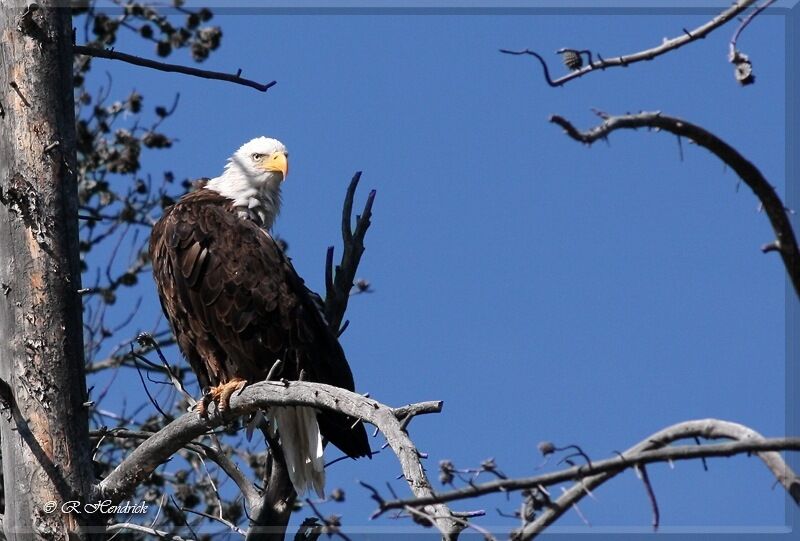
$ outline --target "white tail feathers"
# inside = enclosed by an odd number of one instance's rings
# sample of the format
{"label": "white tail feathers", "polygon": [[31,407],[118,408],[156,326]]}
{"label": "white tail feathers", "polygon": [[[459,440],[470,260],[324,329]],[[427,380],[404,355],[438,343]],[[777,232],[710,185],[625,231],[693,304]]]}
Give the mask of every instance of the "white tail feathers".
{"label": "white tail feathers", "polygon": [[270,407],[269,414],[271,419],[270,430],[274,437],[276,428],[280,437],[281,447],[292,483],[299,497],[307,491],[313,488],[320,498],[324,498],[325,477],[322,438],[319,428],[316,411],[312,408],[291,406]]}

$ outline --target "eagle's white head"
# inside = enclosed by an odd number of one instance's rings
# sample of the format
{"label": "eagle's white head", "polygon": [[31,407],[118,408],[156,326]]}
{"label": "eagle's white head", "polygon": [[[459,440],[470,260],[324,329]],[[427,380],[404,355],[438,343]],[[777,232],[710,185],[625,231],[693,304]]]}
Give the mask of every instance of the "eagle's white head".
{"label": "eagle's white head", "polygon": [[258,137],[242,145],[229,159],[222,174],[206,183],[206,188],[213,190],[233,201],[241,216],[253,219],[258,218],[264,228],[271,228],[280,210],[281,199],[280,194],[281,185],[288,173],[288,153],[284,144],[274,138]]}

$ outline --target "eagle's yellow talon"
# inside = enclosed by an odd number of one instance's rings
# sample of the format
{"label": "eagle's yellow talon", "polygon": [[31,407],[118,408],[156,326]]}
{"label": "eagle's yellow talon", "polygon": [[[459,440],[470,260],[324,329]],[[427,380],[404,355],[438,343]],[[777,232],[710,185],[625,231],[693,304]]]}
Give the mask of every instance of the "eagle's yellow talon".
{"label": "eagle's yellow talon", "polygon": [[[221,413],[229,409],[230,399],[234,392],[238,391],[244,388],[247,382],[245,379],[236,378],[228,382],[211,388],[208,395],[208,402],[213,402],[217,404],[218,411]],[[206,401],[206,397],[204,397],[204,402]]]}

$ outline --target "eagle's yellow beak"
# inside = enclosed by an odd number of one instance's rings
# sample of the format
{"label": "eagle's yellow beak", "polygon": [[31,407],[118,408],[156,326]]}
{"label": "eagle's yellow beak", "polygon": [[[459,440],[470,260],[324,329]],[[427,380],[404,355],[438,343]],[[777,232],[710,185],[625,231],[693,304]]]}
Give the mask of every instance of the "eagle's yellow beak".
{"label": "eagle's yellow beak", "polygon": [[285,152],[275,152],[265,160],[264,167],[266,171],[275,172],[281,172],[284,180],[288,174],[288,160]]}

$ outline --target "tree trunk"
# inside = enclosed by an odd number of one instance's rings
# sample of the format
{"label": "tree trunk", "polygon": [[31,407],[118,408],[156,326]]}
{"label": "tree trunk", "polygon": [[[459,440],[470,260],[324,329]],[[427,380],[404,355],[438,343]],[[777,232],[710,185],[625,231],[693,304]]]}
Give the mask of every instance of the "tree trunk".
{"label": "tree trunk", "polygon": [[55,7],[57,0],[39,0],[38,5],[17,0],[4,0],[0,12],[0,398],[3,402],[0,417],[5,504],[3,526],[7,539],[89,539],[101,526],[101,515],[60,511],[63,501],[90,502],[93,474],[88,434],[87,398],[83,362],[82,318],[78,243],[74,105],[72,84],[71,11]]}

